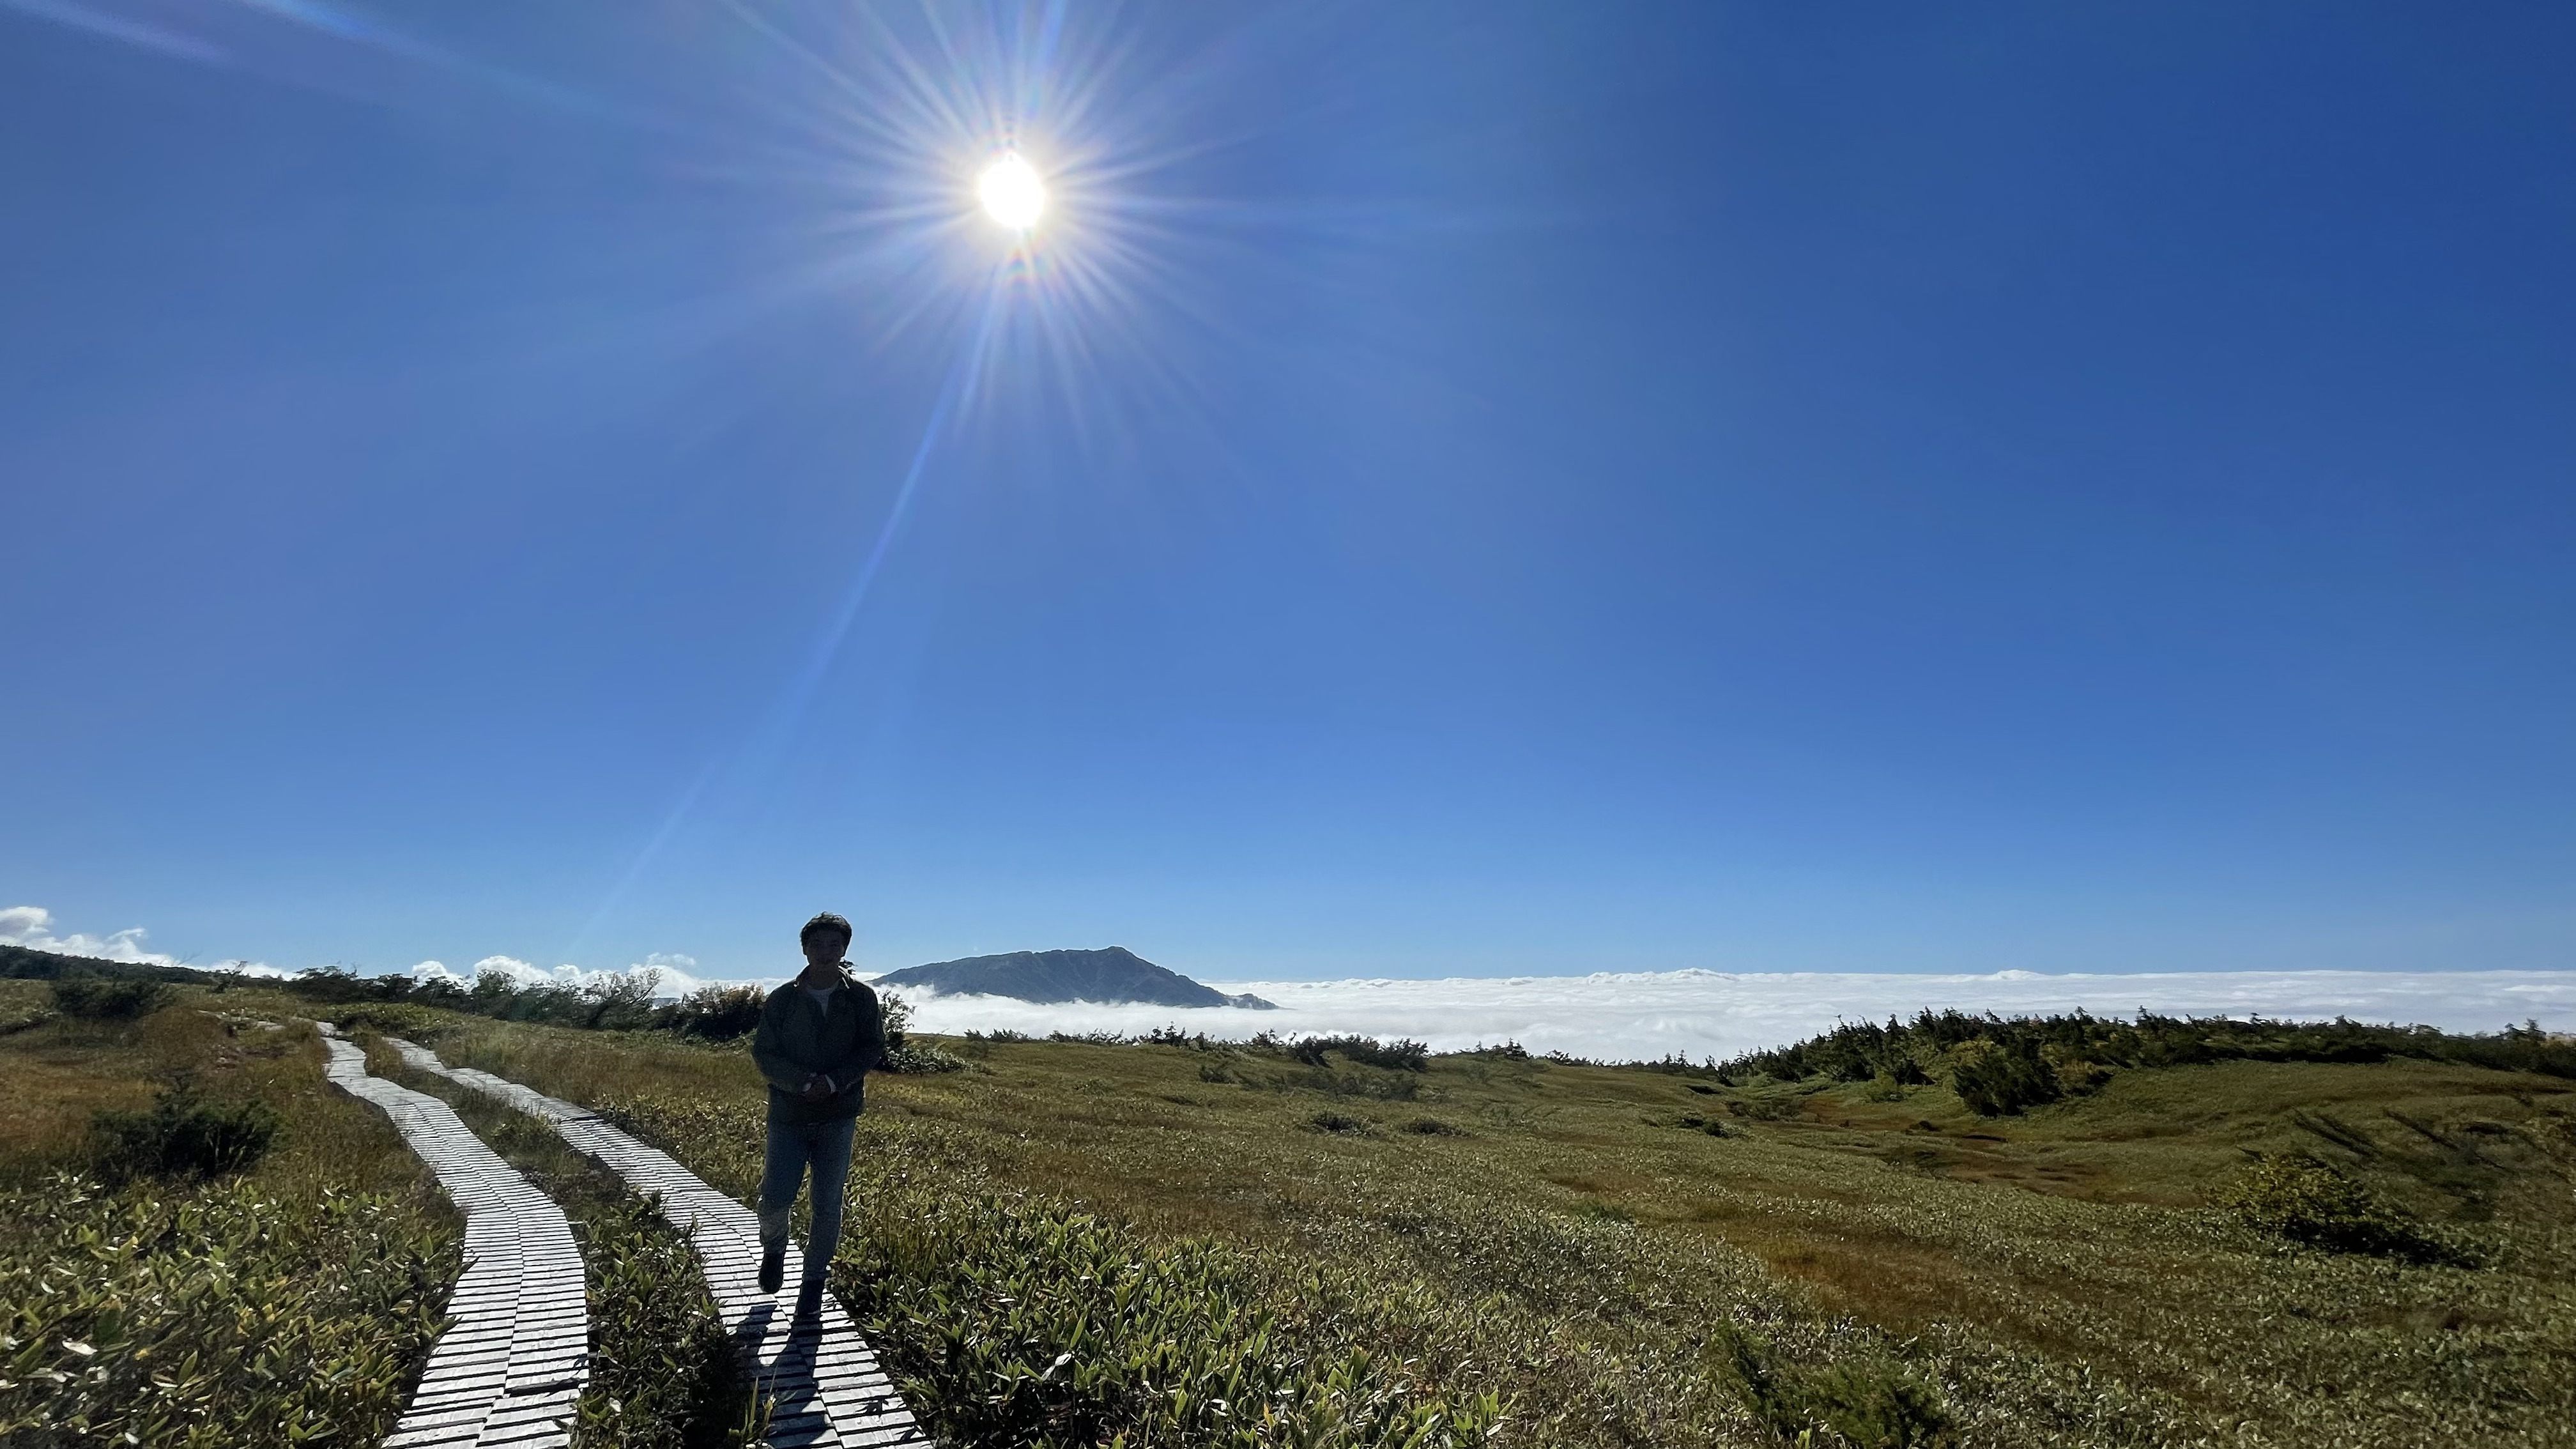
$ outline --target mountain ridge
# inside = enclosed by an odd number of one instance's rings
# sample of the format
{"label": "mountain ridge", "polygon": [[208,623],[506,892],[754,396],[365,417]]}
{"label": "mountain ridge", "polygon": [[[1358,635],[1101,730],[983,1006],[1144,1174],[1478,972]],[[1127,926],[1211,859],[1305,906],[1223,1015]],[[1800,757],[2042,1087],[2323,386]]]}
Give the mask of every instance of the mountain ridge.
{"label": "mountain ridge", "polygon": [[942,995],[995,995],[1040,1004],[1083,1002],[1272,1010],[1276,1004],[1248,994],[1228,995],[1140,957],[1121,945],[1102,948],[1012,952],[917,965],[874,978],[872,985],[923,989]]}

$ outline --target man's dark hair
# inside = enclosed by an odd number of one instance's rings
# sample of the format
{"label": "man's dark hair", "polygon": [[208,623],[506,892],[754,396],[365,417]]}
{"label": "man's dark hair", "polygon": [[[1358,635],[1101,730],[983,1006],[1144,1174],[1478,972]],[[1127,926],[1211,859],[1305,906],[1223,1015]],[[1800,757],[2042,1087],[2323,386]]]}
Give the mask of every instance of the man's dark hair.
{"label": "man's dark hair", "polygon": [[800,947],[811,942],[819,934],[837,935],[843,943],[845,949],[854,939],[854,931],[849,921],[836,913],[824,912],[818,914],[804,924],[800,931]]}

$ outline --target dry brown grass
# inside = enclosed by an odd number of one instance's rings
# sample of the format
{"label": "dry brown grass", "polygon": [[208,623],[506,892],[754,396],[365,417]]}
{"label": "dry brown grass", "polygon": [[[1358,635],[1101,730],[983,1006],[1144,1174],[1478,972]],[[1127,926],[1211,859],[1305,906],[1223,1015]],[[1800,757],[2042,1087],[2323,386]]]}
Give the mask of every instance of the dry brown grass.
{"label": "dry brown grass", "polygon": [[[874,1079],[863,1152],[907,1154],[927,1142],[994,1181],[1077,1201],[1153,1235],[1273,1247],[1523,1304],[1484,1350],[1527,1401],[1549,1406],[1552,1443],[1618,1443],[1608,1424],[1655,1425],[1638,1443],[1740,1442],[1697,1375],[1711,1324],[1741,1318],[1824,1324],[1848,1314],[1938,1374],[1988,1442],[2168,1442],[2252,1438],[2272,1442],[2576,1444],[2576,1205],[2570,1201],[2576,1094],[2558,1080],[2408,1059],[2365,1066],[2245,1063],[2118,1073],[2101,1093],[1995,1122],[1931,1087],[1879,1102],[1864,1088],[1702,1091],[1658,1073],[1468,1058],[1435,1060],[1413,1101],[1374,1101],[1240,1054],[1066,1043],[953,1044],[978,1070],[946,1077]],[[2408,1209],[2493,1244],[2498,1266],[2475,1272],[2283,1251],[2203,1206],[2208,1192],[2257,1152],[2327,1153]],[[448,1053],[573,1099],[757,1102],[759,1084],[739,1052],[465,1022]],[[709,1179],[747,1186],[758,1148],[749,1132],[695,1146]],[[1427,1115],[1458,1125],[1466,1136],[1411,1135],[1402,1124]],[[1357,1131],[1311,1131],[1319,1109],[1355,1119]],[[1720,1120],[1725,1137],[1686,1128],[1693,1115]]]}

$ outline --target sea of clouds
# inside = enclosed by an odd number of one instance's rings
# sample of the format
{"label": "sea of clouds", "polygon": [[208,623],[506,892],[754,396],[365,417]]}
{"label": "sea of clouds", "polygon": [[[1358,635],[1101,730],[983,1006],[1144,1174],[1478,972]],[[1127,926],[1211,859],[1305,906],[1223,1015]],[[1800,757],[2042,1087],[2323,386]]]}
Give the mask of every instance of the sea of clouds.
{"label": "sea of clouds", "polygon": [[[1286,1036],[1349,1034],[1422,1040],[1438,1051],[1504,1043],[1604,1060],[1725,1057],[1803,1039],[1842,1022],[1907,1017],[1924,1008],[2025,1015],[2082,1009],[2105,1016],[2138,1012],[2309,1020],[2339,1017],[2482,1032],[2533,1019],[2551,1030],[2576,1030],[2576,971],[2359,972],[2307,971],[2079,975],[2010,971],[1987,975],[1678,972],[1492,978],[1362,979],[1315,982],[1210,981],[1220,992],[1252,994],[1277,1004],[1277,1011],[1083,1003],[1040,1005],[999,997],[908,992],[919,1030],[955,1035],[969,1030],[1139,1034],[1166,1026],[1236,1040],[1267,1030]],[[0,941],[61,953],[174,965],[171,957],[149,950],[139,926],[103,935],[59,934],[50,911],[23,905],[0,909]],[[550,969],[496,954],[460,970],[422,961],[409,974],[468,986],[481,972],[499,972],[523,984],[590,985],[622,974],[564,965]],[[669,999],[706,985],[776,985],[783,976],[740,982],[701,977],[689,956],[655,953],[627,970],[656,972],[655,994]],[[243,963],[253,974],[286,974],[256,963]]]}
{"label": "sea of clouds", "polygon": [[1724,1057],[1807,1038],[1844,1021],[1875,1020],[1946,1008],[2007,1015],[2087,1010],[2099,1015],[2158,1013],[2317,1020],[2338,1017],[2484,1032],[2534,1019],[2554,1030],[2576,1029],[2576,971],[2379,973],[2339,971],[2060,975],[2013,971],[1987,975],[1725,973],[1687,971],[1545,977],[1208,983],[1226,993],[1249,992],[1278,1004],[1278,1011],[1087,1004],[1039,1005],[998,997],[911,995],[918,1029],[939,1033],[1007,1029],[1030,1033],[1111,1031],[1129,1035],[1167,1026],[1236,1040],[1266,1029],[1287,1035],[1348,1033],[1420,1039],[1439,1051],[1505,1042],[1601,1060]]}

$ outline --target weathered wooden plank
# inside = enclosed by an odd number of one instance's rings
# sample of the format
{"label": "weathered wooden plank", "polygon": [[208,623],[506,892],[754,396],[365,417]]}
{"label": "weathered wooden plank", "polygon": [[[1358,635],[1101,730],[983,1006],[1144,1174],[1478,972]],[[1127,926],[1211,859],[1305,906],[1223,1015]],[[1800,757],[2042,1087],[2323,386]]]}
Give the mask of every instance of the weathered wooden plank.
{"label": "weathered wooden plank", "polygon": [[773,1398],[770,1437],[772,1448],[867,1449],[929,1442],[865,1341],[828,1293],[800,1317],[794,1295],[761,1294],[755,1287],[760,1250],[756,1215],[745,1205],[715,1191],[667,1154],[647,1146],[582,1109],[477,1069],[444,1067],[425,1047],[396,1042],[407,1065],[479,1090],[553,1125],[566,1143],[613,1169],[637,1192],[657,1198],[662,1217],[689,1235],[708,1285],[758,1387]]}
{"label": "weathered wooden plank", "polygon": [[512,1449],[551,1449],[567,1442],[574,1403],[586,1376],[587,1314],[581,1257],[561,1210],[465,1127],[446,1102],[366,1073],[363,1052],[325,1025],[329,1081],[382,1110],[465,1216],[467,1265],[446,1306],[453,1325],[434,1348],[410,1403],[385,1449],[443,1449],[508,1445]]}

